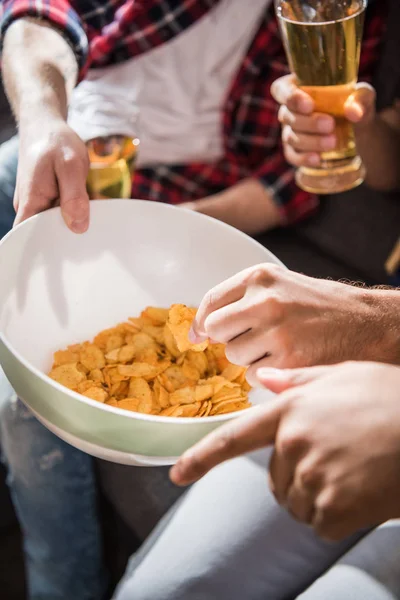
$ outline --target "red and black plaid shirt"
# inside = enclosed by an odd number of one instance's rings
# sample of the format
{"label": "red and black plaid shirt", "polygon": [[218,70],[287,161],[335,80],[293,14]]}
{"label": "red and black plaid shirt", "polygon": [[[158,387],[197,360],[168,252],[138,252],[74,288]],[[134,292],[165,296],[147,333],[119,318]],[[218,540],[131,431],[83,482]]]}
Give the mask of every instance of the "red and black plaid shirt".
{"label": "red and black plaid shirt", "polygon": [[[138,170],[135,175],[132,192],[132,197],[175,203],[194,200],[222,191],[247,177],[259,178],[280,207],[287,222],[293,222],[305,216],[317,206],[318,198],[299,189],[294,182],[294,170],[286,163],[282,150],[276,104],[270,95],[270,86],[274,80],[287,72],[287,65],[272,7],[265,14],[236,76],[231,83],[222,112],[224,157],[215,163],[197,163],[172,166],[160,166]],[[10,24],[18,18],[29,16],[45,19],[61,30],[73,48],[79,63],[81,79],[88,68],[114,64],[145,52],[171,39],[186,29],[215,6],[218,0],[60,0],[3,0],[0,30],[3,35]],[[366,81],[371,78],[376,65],[385,22],[385,2],[379,0],[368,7],[359,78]]]}

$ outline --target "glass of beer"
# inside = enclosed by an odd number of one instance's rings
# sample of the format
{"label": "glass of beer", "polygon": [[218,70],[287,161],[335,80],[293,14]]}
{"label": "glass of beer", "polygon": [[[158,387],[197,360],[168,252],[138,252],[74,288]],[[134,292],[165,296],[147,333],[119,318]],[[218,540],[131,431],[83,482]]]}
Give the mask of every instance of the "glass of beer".
{"label": "glass of beer", "polygon": [[132,180],[134,173],[139,145],[139,139],[120,134],[94,138],[87,143],[90,162],[90,167],[87,182],[87,188],[90,199],[97,199],[118,198],[129,199],[131,195]]}
{"label": "glass of beer", "polygon": [[312,193],[323,194],[337,193],[351,189],[361,184],[365,176],[365,169],[361,159],[357,154],[353,127],[344,116],[344,107],[347,100],[354,91],[357,81],[365,11],[367,0],[275,0],[277,14],[289,65],[297,80],[298,85],[313,98],[316,111],[332,115],[336,122],[335,134],[337,141],[335,149],[321,154],[321,163],[318,168],[302,167],[296,173],[297,184],[303,189]]}

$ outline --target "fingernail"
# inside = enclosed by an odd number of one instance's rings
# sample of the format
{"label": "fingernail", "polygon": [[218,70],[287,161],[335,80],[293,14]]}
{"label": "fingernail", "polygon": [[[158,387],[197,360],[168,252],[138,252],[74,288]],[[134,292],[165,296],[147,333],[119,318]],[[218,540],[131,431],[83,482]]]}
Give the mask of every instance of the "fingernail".
{"label": "fingernail", "polygon": [[317,128],[320,133],[324,133],[328,134],[332,132],[334,129],[335,125],[334,120],[328,117],[322,117],[318,119],[317,124]]}
{"label": "fingernail", "polygon": [[326,151],[335,149],[336,143],[336,137],[334,136],[328,136],[326,137],[321,139],[321,146],[322,150]]}
{"label": "fingernail", "polygon": [[262,379],[277,379],[281,380],[286,379],[286,375],[284,371],[280,369],[270,368],[261,368],[257,370],[257,378]]}
{"label": "fingernail", "polygon": [[82,233],[86,232],[88,228],[89,222],[88,218],[86,218],[82,220],[76,220],[72,221],[70,225],[70,229],[75,233]]}
{"label": "fingernail", "polygon": [[319,155],[315,154],[311,154],[307,159],[307,164],[312,167],[316,167],[320,165],[320,159]]}
{"label": "fingernail", "polygon": [[180,471],[179,463],[176,463],[170,470],[169,474],[172,481],[175,482],[179,481]]}
{"label": "fingernail", "polygon": [[207,336],[201,335],[202,334],[197,334],[193,328],[192,326],[191,329],[189,331],[188,337],[190,342],[194,344],[200,343],[208,339]]}
{"label": "fingernail", "polygon": [[311,98],[303,97],[299,101],[299,108],[301,112],[306,113],[310,113],[312,112],[314,108],[314,104]]}

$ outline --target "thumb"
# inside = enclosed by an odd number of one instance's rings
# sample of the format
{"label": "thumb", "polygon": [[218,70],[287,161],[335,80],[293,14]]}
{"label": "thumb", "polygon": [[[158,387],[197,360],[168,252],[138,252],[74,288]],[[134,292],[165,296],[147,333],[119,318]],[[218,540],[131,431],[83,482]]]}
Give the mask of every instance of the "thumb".
{"label": "thumb", "polygon": [[199,479],[216,466],[225,461],[273,444],[279,424],[280,418],[286,404],[284,400],[277,399],[261,407],[254,408],[244,417],[235,419],[211,433],[184,454],[170,471],[170,478],[177,485],[188,485]]}
{"label": "thumb", "polygon": [[83,233],[88,229],[89,223],[89,213],[90,209],[89,202],[89,198],[86,187],[86,181],[88,173],[89,163],[78,159],[73,161],[64,161],[56,165],[56,171],[60,200],[60,205],[63,217],[66,224],[74,233]]}
{"label": "thumb", "polygon": [[257,372],[257,378],[261,385],[273,392],[279,394],[289,389],[307,384],[329,373],[333,366],[316,366],[318,367],[313,367],[294,369],[287,369],[283,370],[271,368],[260,368]]}
{"label": "thumb", "polygon": [[375,116],[376,93],[373,87],[366,83],[357,84],[355,92],[350,95],[345,104],[345,115],[347,119],[353,123],[365,125],[371,122]]}

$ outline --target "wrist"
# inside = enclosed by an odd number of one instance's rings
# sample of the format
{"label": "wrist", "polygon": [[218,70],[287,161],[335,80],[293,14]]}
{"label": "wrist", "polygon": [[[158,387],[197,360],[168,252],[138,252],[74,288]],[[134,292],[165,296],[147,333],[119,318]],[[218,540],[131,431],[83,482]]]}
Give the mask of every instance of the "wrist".
{"label": "wrist", "polygon": [[219,193],[200,200],[196,204],[196,211],[221,220],[250,235],[256,235],[262,232],[282,224],[282,218],[279,209],[260,181],[256,179],[249,178],[244,180],[233,186]]}
{"label": "wrist", "polygon": [[370,332],[368,336],[369,342],[365,346],[363,360],[370,360],[400,365],[400,292],[395,290],[382,290],[374,289],[370,290],[360,289],[358,291],[360,300],[368,310],[365,326]]}

